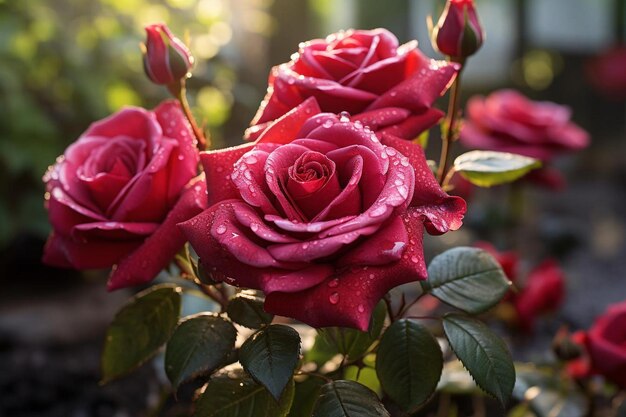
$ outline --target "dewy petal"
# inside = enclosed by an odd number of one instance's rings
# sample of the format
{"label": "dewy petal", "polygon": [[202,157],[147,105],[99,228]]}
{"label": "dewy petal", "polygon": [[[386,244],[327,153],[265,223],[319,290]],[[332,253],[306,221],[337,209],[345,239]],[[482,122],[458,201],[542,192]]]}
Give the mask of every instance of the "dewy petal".
{"label": "dewy petal", "polygon": [[[243,287],[263,290],[267,294],[279,290],[285,292],[301,291],[319,284],[332,274],[333,268],[328,265],[316,265],[292,264],[291,269],[279,268],[259,268],[245,264],[236,259],[229,251],[214,238],[210,231],[215,225],[215,218],[217,211],[221,210],[219,203],[201,213],[192,219],[179,225],[189,241],[198,254],[202,263],[216,279],[224,278],[228,283]],[[234,203],[233,199],[226,203]]]}
{"label": "dewy petal", "polygon": [[310,117],[320,113],[320,108],[315,98],[310,97],[273,122],[268,127],[258,139],[257,143],[270,143],[283,144],[288,143],[296,138],[296,134]]}
{"label": "dewy petal", "polygon": [[71,237],[52,232],[48,239],[44,248],[43,262],[48,265],[64,268],[85,269],[93,269],[108,268],[124,256],[137,248],[141,244],[141,240],[119,241],[93,241],[87,242],[81,241],[77,241]]}
{"label": "dewy petal", "polygon": [[232,183],[238,188],[239,196],[235,195],[232,198],[241,198],[249,204],[260,209],[264,213],[278,214],[278,210],[273,203],[275,199],[271,191],[267,184],[266,175],[263,168],[266,164],[268,157],[272,151],[280,146],[272,143],[263,143],[256,146],[251,150],[242,155],[240,159],[233,165],[230,176]]}
{"label": "dewy petal", "polygon": [[292,293],[276,292],[266,295],[265,310],[278,315],[292,317],[316,328],[330,326],[352,327],[363,331],[367,331],[372,312],[379,301],[391,288],[410,282],[426,279],[427,274],[422,245],[422,233],[423,227],[421,221],[416,221],[409,216],[404,216],[405,225],[407,229],[409,240],[401,259],[395,263],[382,266],[370,266],[347,268],[336,271],[334,275],[328,277],[325,282],[303,291]]}
{"label": "dewy petal", "polygon": [[399,107],[406,108],[412,111],[421,112],[431,107],[437,98],[444,93],[453,80],[459,68],[458,64],[448,63],[441,61],[429,60],[425,57],[418,50],[414,50],[415,55],[416,69],[412,76],[394,87],[378,98],[367,107],[367,111],[390,107]]}
{"label": "dewy petal", "polygon": [[162,136],[162,130],[155,117],[152,113],[142,108],[129,106],[114,114],[97,122],[92,123],[88,129],[81,135],[81,138],[96,136],[112,138],[118,136],[126,136],[141,140],[145,140],[147,145],[151,145],[158,138]]}
{"label": "dewy petal", "polygon": [[340,266],[353,266],[357,265],[362,266],[385,265],[400,260],[405,248],[409,243],[409,238],[403,222],[400,217],[396,217],[387,225],[358,246],[340,258],[337,264]]}
{"label": "dewy petal", "polygon": [[411,201],[412,215],[423,217],[427,231],[431,234],[441,234],[451,230],[456,230],[461,227],[463,217],[466,211],[466,203],[461,197],[450,196],[442,190],[427,164],[423,149],[417,144],[386,134],[383,138],[383,143],[396,149],[406,155],[415,173],[415,190]]}
{"label": "dewy petal", "polygon": [[72,230],[72,238],[77,241],[102,240],[123,240],[142,239],[152,234],[158,228],[159,224],[155,223],[130,223],[108,222],[96,222],[94,223],[87,223],[77,224]]}
{"label": "dewy petal", "polygon": [[377,134],[381,137],[386,134],[388,134],[405,139],[415,139],[422,133],[434,126],[444,117],[445,113],[437,108],[430,108],[424,112],[410,116],[404,121],[388,127],[382,128]]}
{"label": "dewy petal", "polygon": [[154,111],[157,119],[162,128],[164,136],[174,139],[178,142],[178,146],[170,159],[168,166],[170,174],[170,179],[168,183],[168,200],[173,203],[179,195],[181,189],[196,175],[198,162],[199,158],[196,146],[196,141],[192,129],[182,111],[179,103],[174,100],[167,100],[160,104]]}
{"label": "dewy petal", "polygon": [[185,236],[177,227],[178,223],[186,221],[201,212],[207,206],[206,195],[206,185],[205,180],[201,174],[192,180],[185,188],[176,204],[156,231],[150,236],[134,251],[122,259],[112,271],[108,284],[108,289],[113,290],[125,287],[147,283],[153,279],[171,260],[174,256],[184,245],[186,241]]}
{"label": "dewy petal", "polygon": [[239,191],[232,181],[231,176],[234,165],[245,153],[253,149],[255,145],[254,143],[248,143],[242,145],[213,151],[201,152],[200,157],[206,178],[207,184],[208,205],[210,206],[222,200],[237,198],[241,197]]}

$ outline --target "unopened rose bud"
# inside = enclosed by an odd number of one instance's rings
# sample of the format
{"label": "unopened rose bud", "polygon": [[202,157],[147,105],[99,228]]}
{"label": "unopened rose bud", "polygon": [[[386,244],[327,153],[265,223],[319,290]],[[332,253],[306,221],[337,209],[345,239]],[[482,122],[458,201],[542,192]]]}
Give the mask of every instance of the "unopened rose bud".
{"label": "unopened rose bud", "polygon": [[461,60],[472,55],[481,47],[484,37],[483,30],[478,19],[473,0],[448,0],[443,13],[432,33],[431,39],[434,47],[443,54],[450,56],[454,60]]}
{"label": "unopened rose bud", "polygon": [[144,68],[147,75],[155,84],[168,85],[185,78],[193,66],[194,59],[189,50],[184,43],[173,35],[165,24],[153,24],[145,27],[147,35],[146,43],[143,49],[144,57]]}
{"label": "unopened rose bud", "polygon": [[558,358],[564,361],[570,361],[579,358],[583,352],[583,348],[573,340],[572,336],[566,327],[561,327],[555,336],[552,342],[552,350]]}

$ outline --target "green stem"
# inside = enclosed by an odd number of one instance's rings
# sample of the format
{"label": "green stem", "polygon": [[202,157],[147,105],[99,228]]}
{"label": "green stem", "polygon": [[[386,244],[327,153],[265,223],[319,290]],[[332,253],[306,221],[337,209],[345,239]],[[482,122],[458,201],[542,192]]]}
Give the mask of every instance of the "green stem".
{"label": "green stem", "polygon": [[190,108],[186,95],[186,84],[184,79],[180,81],[168,86],[168,89],[173,96],[178,100],[186,117],[190,124],[197,142],[198,149],[202,151],[210,147],[211,143],[209,135],[205,135],[203,131],[199,128]]}
{"label": "green stem", "polygon": [[455,136],[460,90],[461,80],[461,73],[463,69],[464,62],[458,62],[461,66],[451,89],[451,95],[448,108],[448,112],[446,120],[448,125],[446,134],[442,136],[442,147],[439,165],[437,175],[437,179],[442,186],[447,173],[448,160],[449,160],[451,144],[456,139]]}

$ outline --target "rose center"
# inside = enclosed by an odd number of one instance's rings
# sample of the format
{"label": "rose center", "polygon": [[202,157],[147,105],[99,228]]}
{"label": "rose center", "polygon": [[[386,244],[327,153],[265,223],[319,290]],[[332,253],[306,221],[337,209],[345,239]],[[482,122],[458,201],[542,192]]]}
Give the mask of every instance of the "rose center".
{"label": "rose center", "polygon": [[110,143],[95,150],[89,155],[80,169],[80,175],[85,179],[93,179],[100,175],[107,174],[115,177],[130,178],[136,173],[138,169],[142,169],[145,162],[145,156],[144,152],[145,144],[143,141],[134,140],[130,138],[122,137],[113,139]]}
{"label": "rose center", "polygon": [[298,198],[313,193],[323,187],[329,178],[333,176],[335,172],[335,163],[319,152],[304,152],[288,170],[288,188],[293,197]]}

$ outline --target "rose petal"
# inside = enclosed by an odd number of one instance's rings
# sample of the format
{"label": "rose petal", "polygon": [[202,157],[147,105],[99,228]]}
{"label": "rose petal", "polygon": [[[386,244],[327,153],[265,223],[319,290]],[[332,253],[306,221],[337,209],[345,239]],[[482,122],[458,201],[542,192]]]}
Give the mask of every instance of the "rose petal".
{"label": "rose petal", "polygon": [[413,75],[379,97],[367,107],[367,111],[390,107],[399,107],[406,108],[412,111],[421,112],[431,107],[437,98],[444,93],[456,75],[459,65],[453,63],[449,64],[442,61],[428,60],[418,49],[411,52],[411,57],[414,61],[416,69]]}
{"label": "rose petal", "polygon": [[415,190],[410,206],[414,208],[413,215],[423,216],[427,231],[431,234],[441,234],[451,230],[456,230],[461,227],[463,218],[466,211],[466,203],[461,197],[450,196],[442,190],[427,164],[423,149],[417,144],[386,134],[383,138],[383,143],[398,150],[407,156],[415,173]]}
{"label": "rose petal", "polygon": [[401,218],[397,217],[392,220],[389,224],[370,237],[360,245],[341,257],[338,261],[338,266],[349,266],[358,265],[362,266],[385,265],[400,260],[406,245],[410,242],[403,222]]}
{"label": "rose petal", "polygon": [[112,271],[108,284],[108,289],[113,290],[129,286],[137,285],[149,282],[169,263],[174,256],[184,245],[186,241],[185,236],[177,227],[177,223],[185,221],[198,214],[207,206],[206,195],[206,185],[204,177],[201,175],[191,180],[183,191],[178,201],[162,223],[154,233],[145,240],[141,246],[120,261]]}
{"label": "rose petal", "polygon": [[405,216],[408,234],[413,241],[407,245],[401,260],[391,265],[348,268],[336,271],[334,275],[328,277],[325,282],[304,291],[294,293],[276,292],[266,295],[265,310],[278,315],[292,317],[316,328],[330,326],[354,327],[365,332],[368,328],[372,311],[383,296],[392,288],[409,282],[426,279],[427,273],[423,255],[422,238],[423,227],[421,222]]}
{"label": "rose petal", "polygon": [[434,126],[444,117],[445,113],[438,109],[434,108],[431,108],[422,113],[410,116],[404,121],[388,127],[380,129],[377,133],[379,137],[388,134],[405,139],[415,139],[422,133]]}
{"label": "rose petal", "polygon": [[310,97],[273,122],[269,126],[258,139],[257,143],[270,143],[283,144],[288,143],[295,138],[296,134],[310,117],[320,113],[320,108],[315,98]]}
{"label": "rose petal", "polygon": [[201,152],[200,157],[206,178],[207,184],[208,205],[211,206],[221,200],[241,197],[239,191],[230,178],[235,163],[247,152],[254,148],[254,143],[249,143],[233,147],[205,152]]}
{"label": "rose petal", "polygon": [[87,223],[77,224],[72,230],[72,238],[80,242],[88,242],[91,240],[140,240],[145,237],[150,235],[158,228],[159,224],[155,223],[130,223],[108,222],[96,222],[92,223]]}

